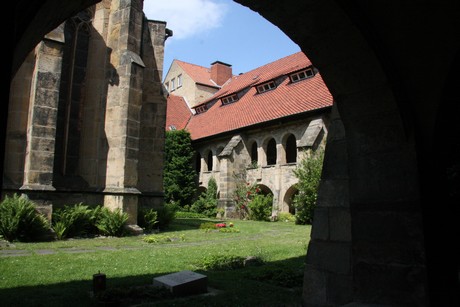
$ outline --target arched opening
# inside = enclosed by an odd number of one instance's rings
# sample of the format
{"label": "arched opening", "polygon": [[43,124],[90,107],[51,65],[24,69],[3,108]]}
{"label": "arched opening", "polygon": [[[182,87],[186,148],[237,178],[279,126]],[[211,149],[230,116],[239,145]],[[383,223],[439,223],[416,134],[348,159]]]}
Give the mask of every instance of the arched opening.
{"label": "arched opening", "polygon": [[286,152],[286,163],[296,163],[297,161],[297,150],[296,139],[294,135],[292,133],[286,140],[285,150]]}
{"label": "arched opening", "polygon": [[275,165],[277,161],[277,155],[276,142],[273,138],[268,141],[266,149],[267,161],[267,165]]}
{"label": "arched opening", "polygon": [[195,169],[197,173],[200,173],[201,171],[201,162],[202,158],[200,153],[198,152],[196,153],[195,164]]}
{"label": "arched opening", "polygon": [[207,171],[212,171],[213,169],[213,154],[211,150],[210,150],[207,155],[206,161],[207,163]]}
{"label": "arched opening", "polygon": [[296,212],[293,202],[295,195],[296,195],[300,192],[298,190],[295,186],[291,186],[286,192],[283,198],[283,207],[281,211],[286,212],[288,212],[292,214],[295,214]]}
{"label": "arched opening", "polygon": [[[425,30],[424,24],[418,24],[416,20],[427,20],[423,18],[417,18],[427,15],[428,9],[421,4],[413,3],[420,6],[420,10],[413,10],[409,4],[406,8],[399,6],[398,11],[392,6],[380,9],[379,4],[368,6],[353,3],[347,4],[341,2],[339,8],[336,1],[325,1],[314,5],[307,1],[292,9],[292,2],[279,2],[269,6],[261,6],[257,3],[244,0],[238,0],[239,3],[245,3],[259,13],[273,21],[281,28],[298,42],[305,42],[302,49],[307,52],[312,50],[311,57],[322,71],[324,77],[335,97],[340,97],[340,102],[343,114],[347,115],[345,125],[350,130],[348,135],[356,138],[346,143],[351,162],[360,161],[360,165],[349,165],[354,175],[362,175],[356,178],[352,184],[361,184],[358,179],[367,184],[366,188],[360,189],[351,188],[352,191],[361,190],[371,195],[376,195],[375,191],[382,189],[384,196],[375,196],[376,200],[380,197],[386,202],[372,202],[372,198],[368,203],[378,203],[382,207],[376,208],[382,212],[389,212],[384,216],[393,215],[398,217],[402,215],[392,211],[383,205],[398,202],[388,198],[394,193],[387,193],[383,184],[373,190],[373,181],[379,182],[383,178],[391,178],[389,172],[398,169],[398,167],[379,168],[377,172],[373,172],[375,179],[366,181],[364,174],[369,172],[368,166],[377,167],[378,163],[382,158],[378,159],[376,155],[360,159],[359,153],[366,151],[371,152],[379,146],[390,145],[392,150],[400,154],[394,156],[404,156],[408,152],[403,152],[401,148],[410,146],[400,146],[399,139],[407,140],[414,133],[412,124],[410,120],[403,123],[407,134],[401,136],[397,133],[391,136],[384,134],[390,138],[383,141],[374,135],[379,130],[388,131],[390,126],[396,128],[391,131],[399,129],[398,125],[391,125],[390,120],[381,119],[378,115],[378,107],[384,106],[386,111],[394,109],[393,103],[384,103],[384,97],[393,95],[391,83],[385,83],[385,78],[381,76],[381,66],[385,66],[395,75],[395,79],[400,81],[395,88],[395,92],[408,93],[426,92],[426,97],[437,97],[435,86],[422,88],[425,83],[414,80],[408,80],[406,76],[415,77],[417,71],[410,67],[418,67],[414,61],[418,61],[422,58],[438,59],[439,67],[450,61],[450,56],[442,56],[453,54],[452,50],[457,47],[456,40],[451,44],[439,44],[440,49],[427,48],[416,57],[411,58],[401,54],[397,47],[398,38],[404,39],[406,37],[414,38],[413,29]],[[49,13],[39,16],[46,16],[42,23],[49,27],[45,32],[44,26],[37,27],[37,18],[23,18],[16,22],[12,22],[10,30],[6,29],[4,33],[15,33],[14,27],[19,30],[19,35],[10,41],[17,44],[11,47],[9,54],[11,58],[15,49],[26,54],[32,48],[26,48],[34,45],[47,32],[56,26],[63,20],[94,1],[82,1],[80,2],[69,2],[64,5],[62,3]],[[339,304],[352,301],[353,299],[364,302],[368,301],[373,303],[380,302],[388,304],[399,301],[394,297],[405,297],[405,295],[385,295],[392,292],[387,289],[379,289],[379,295],[373,292],[373,283],[356,284],[352,274],[348,280],[354,280],[350,288],[355,289],[352,295],[344,295],[345,299],[334,303]],[[448,41],[447,33],[441,30],[446,28],[446,23],[451,30],[448,34],[458,34],[455,26],[450,27],[453,14],[447,13],[451,6],[442,7],[446,14],[435,14],[430,25],[432,32],[440,34],[432,36],[432,42],[434,46],[439,40]],[[412,15],[413,26],[406,29],[395,24],[391,27],[386,26],[390,23],[398,20],[391,18],[393,12],[398,12],[397,16],[409,15],[407,8],[412,9]],[[425,106],[424,101],[412,101],[416,95],[401,98],[401,104],[408,102],[407,105],[411,105],[411,112],[416,118],[418,112],[424,116],[429,116],[428,108],[422,110],[416,105]],[[442,288],[445,283],[436,283],[440,280],[435,279],[430,282],[433,292],[446,293]],[[413,278],[410,284],[404,282],[403,286],[420,286],[416,289],[425,289],[423,282],[418,282],[421,278]],[[420,139],[425,139],[425,133],[432,133],[427,123],[426,131],[415,131]],[[354,224],[366,230],[365,223],[368,219],[363,216]],[[33,10],[39,11],[41,4],[31,2],[32,8],[27,10],[30,16]],[[418,208],[418,202],[408,198],[401,198],[397,200],[409,199],[408,203]],[[323,292],[314,293],[310,296],[321,301]],[[375,227],[386,225],[393,225],[393,223],[384,223],[378,219],[378,223],[374,223]],[[432,189],[432,194],[426,190],[427,196],[439,195],[438,190]],[[416,181],[416,175],[412,175],[405,180],[409,182]],[[353,109],[356,113],[355,118],[346,105],[353,105]],[[385,155],[385,161],[397,161],[392,156]],[[417,216],[417,212],[407,212],[406,217]],[[387,247],[381,243],[381,249],[374,251],[379,254]],[[375,279],[368,275],[363,275],[360,280]],[[331,293],[332,298],[334,286],[326,288],[327,293]],[[380,141],[378,145],[371,145],[372,138]],[[8,78],[11,70],[7,66],[4,72]],[[389,253],[397,254],[400,250],[387,249]],[[353,227],[356,235],[365,235],[365,231],[356,233],[357,227]],[[427,251],[439,256],[439,251],[432,249]],[[32,29],[36,34],[32,35],[28,34],[25,29]],[[2,119],[6,119],[7,110],[4,106]],[[413,47],[412,40],[407,40],[407,47]],[[304,34],[296,31],[300,26],[305,30]],[[297,11],[290,14],[282,14],[290,9]],[[449,285],[458,284],[458,276],[454,282],[449,281]],[[353,214],[350,219],[361,213],[352,210]],[[406,294],[413,288],[409,287],[399,287],[409,289],[401,294]],[[357,97],[361,94],[365,96],[362,102]],[[399,283],[393,283],[389,281],[387,285],[399,285]],[[410,169],[405,174],[417,173]],[[417,238],[417,242],[423,245],[423,240]],[[354,244],[345,242],[353,247],[361,247]],[[426,123],[421,117],[414,119]],[[368,89],[379,89],[384,88],[385,90],[373,91]],[[18,5],[24,5],[24,1],[18,1]],[[423,272],[424,265],[417,266]],[[389,187],[402,186],[395,183]],[[356,263],[356,259],[352,258],[350,263]],[[353,267],[349,271],[357,274]],[[370,269],[374,263],[368,262]],[[13,62],[6,58],[5,63]],[[375,117],[366,117],[370,113]],[[356,249],[356,258],[360,249]],[[441,68],[440,77],[444,76]],[[395,166],[401,166],[406,164],[400,163]],[[413,248],[415,254],[419,249]],[[454,233],[448,234],[451,239]],[[3,96],[5,102],[9,98]],[[320,248],[318,244],[312,248]],[[18,65],[12,70],[15,72]],[[393,222],[398,220],[392,217]],[[359,102],[361,107],[356,107]],[[380,86],[383,82],[386,86]],[[391,255],[385,254],[385,258]],[[388,57],[383,56],[386,52]],[[53,6],[42,6],[48,8]],[[365,129],[371,127],[376,129]],[[383,241],[382,237],[377,239]],[[394,29],[399,29],[397,33]],[[395,230],[398,225],[394,225]],[[29,35],[20,35],[24,33]],[[350,59],[359,59],[354,61]],[[334,63],[339,65],[330,65]],[[402,189],[408,191],[411,189]],[[412,156],[416,156],[411,152]]]}
{"label": "arched opening", "polygon": [[223,148],[223,146],[222,148],[221,146],[217,148],[215,160],[215,171],[220,171],[220,163],[219,154],[222,152]]}
{"label": "arched opening", "polygon": [[259,193],[265,196],[269,195],[273,195],[273,193],[271,189],[267,186],[263,184],[258,184],[257,187],[259,189]]}
{"label": "arched opening", "polygon": [[251,146],[251,153],[250,151],[251,159],[251,165],[254,166],[258,164],[258,148],[257,143],[258,142],[254,141]]}

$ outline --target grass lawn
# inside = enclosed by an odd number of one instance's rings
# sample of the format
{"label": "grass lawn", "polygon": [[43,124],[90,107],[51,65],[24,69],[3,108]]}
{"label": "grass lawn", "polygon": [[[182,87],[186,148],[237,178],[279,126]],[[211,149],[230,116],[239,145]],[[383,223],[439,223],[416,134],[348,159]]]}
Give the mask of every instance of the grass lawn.
{"label": "grass lawn", "polygon": [[[300,306],[302,281],[306,249],[310,235],[310,226],[302,226],[284,222],[232,221],[239,232],[224,233],[216,231],[205,231],[197,228],[207,219],[177,219],[168,229],[157,236],[159,243],[147,243],[142,239],[147,236],[138,236],[119,238],[76,239],[52,242],[30,243],[14,243],[14,246],[0,248],[0,306],[97,306],[97,301],[90,297],[92,286],[92,275],[101,272],[107,275],[107,292],[124,297],[120,306],[134,305],[141,306]],[[208,287],[214,290],[206,295],[172,299],[153,299],[148,290],[142,291],[142,286],[151,285],[154,277],[182,270],[191,270],[208,276]],[[263,260],[263,265],[242,267],[230,269],[220,269],[211,266],[221,259],[255,256]],[[142,294],[132,295],[130,301],[125,298],[135,292],[137,285]],[[15,256],[6,253],[17,253],[21,256]]]}

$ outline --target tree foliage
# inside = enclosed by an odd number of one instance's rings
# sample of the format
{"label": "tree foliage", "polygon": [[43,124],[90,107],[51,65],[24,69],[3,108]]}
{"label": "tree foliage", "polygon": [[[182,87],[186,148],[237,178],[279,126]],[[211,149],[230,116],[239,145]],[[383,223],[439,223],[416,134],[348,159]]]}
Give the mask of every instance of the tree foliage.
{"label": "tree foliage", "polygon": [[299,193],[295,195],[293,201],[296,211],[295,217],[296,219],[296,224],[311,224],[313,220],[314,207],[316,206],[317,194],[320,181],[324,156],[324,150],[319,150],[315,152],[312,152],[311,156],[305,159],[301,160],[294,172],[295,176],[299,179],[297,186]]}
{"label": "tree foliage", "polygon": [[209,217],[216,217],[217,213],[217,189],[218,189],[216,181],[212,176],[208,183],[208,188],[205,193],[204,192],[192,206],[189,211],[203,214]]}
{"label": "tree foliage", "polygon": [[196,183],[195,185],[196,172],[193,167],[193,154],[194,152],[191,143],[191,137],[189,132],[185,130],[166,131],[165,150],[164,183],[165,195],[166,203],[174,202],[182,207],[191,204],[196,192]]}

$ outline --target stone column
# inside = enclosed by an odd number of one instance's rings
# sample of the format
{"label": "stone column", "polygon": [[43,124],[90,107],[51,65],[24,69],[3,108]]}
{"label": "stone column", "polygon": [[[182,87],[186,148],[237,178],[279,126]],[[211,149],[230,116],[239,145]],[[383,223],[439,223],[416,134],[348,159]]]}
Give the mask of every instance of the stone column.
{"label": "stone column", "polygon": [[[310,241],[307,254],[303,293],[306,305],[316,306],[323,306],[324,302],[332,302],[336,304],[349,301],[353,295],[353,287],[351,263],[352,259],[351,232],[351,225],[349,193],[348,158],[346,154],[346,142],[344,128],[335,105],[332,110],[323,168],[323,173],[318,193],[317,206],[315,210]],[[327,290],[334,287],[335,293]]]}
{"label": "stone column", "polygon": [[138,188],[142,195],[140,206],[151,207],[157,207],[162,205],[164,201],[163,176],[165,131],[166,111],[166,99],[162,90],[162,85],[161,81],[163,70],[164,48],[166,26],[166,22],[152,21],[144,21],[144,28],[142,48],[143,59],[146,66],[144,73],[143,91],[141,115],[139,150],[138,179]]}
{"label": "stone column", "polygon": [[28,114],[30,99],[30,90],[32,81],[32,77],[35,66],[35,53],[33,50],[28,56],[17,72],[11,83],[9,106],[5,156],[4,171],[4,177],[3,188],[12,189],[18,189],[22,186],[24,179],[24,166],[26,147],[27,142]]}
{"label": "stone column", "polygon": [[142,8],[143,0],[123,1],[113,0],[111,4],[109,20],[109,26],[107,44],[111,51],[109,74],[109,83],[106,108],[105,129],[108,145],[105,197],[104,206],[113,209],[120,209],[129,214],[128,224],[136,228],[138,197],[140,193],[136,187],[138,182],[138,156],[139,146],[140,112],[142,97],[142,85],[144,64],[139,55],[140,51],[143,16]]}
{"label": "stone column", "polygon": [[53,182],[53,174],[55,150],[55,141],[57,116],[62,63],[64,37],[63,32],[63,25],[62,25],[46,36],[44,40],[36,47],[36,58],[35,69],[33,73],[32,80],[27,133],[27,142],[24,169],[24,177],[22,190],[54,191]]}

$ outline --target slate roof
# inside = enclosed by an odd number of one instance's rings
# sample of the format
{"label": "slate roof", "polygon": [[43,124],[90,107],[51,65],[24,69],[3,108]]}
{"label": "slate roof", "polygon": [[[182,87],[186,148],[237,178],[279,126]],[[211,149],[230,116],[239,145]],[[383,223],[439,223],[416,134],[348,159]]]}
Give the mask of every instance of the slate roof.
{"label": "slate roof", "polygon": [[172,125],[178,130],[184,129],[189,121],[192,114],[186,102],[182,96],[177,96],[170,93],[167,99],[166,123],[166,129],[169,130]]}
{"label": "slate roof", "polygon": [[[214,96],[199,105],[207,104],[209,109],[205,112],[193,115],[185,128],[191,133],[192,140],[196,140],[239,129],[261,123],[297,114],[325,108],[332,106],[333,99],[319,73],[312,77],[298,82],[292,83],[289,78],[289,74],[311,66],[311,62],[301,51],[243,74],[233,77],[231,81],[226,83]],[[278,86],[273,90],[258,94],[255,86],[271,80],[276,80]],[[219,98],[238,93],[240,97],[238,101],[223,106]]]}

